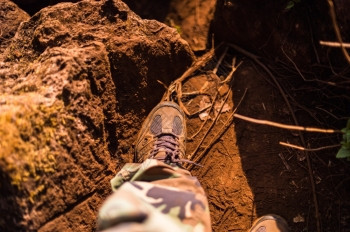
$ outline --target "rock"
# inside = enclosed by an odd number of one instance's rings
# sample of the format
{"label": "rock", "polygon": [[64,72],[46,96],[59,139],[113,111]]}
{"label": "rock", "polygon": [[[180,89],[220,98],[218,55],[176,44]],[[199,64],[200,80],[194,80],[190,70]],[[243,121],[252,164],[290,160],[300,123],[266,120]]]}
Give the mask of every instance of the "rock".
{"label": "rock", "polygon": [[188,44],[182,40],[176,30],[154,20],[143,20],[134,13],[121,1],[93,1],[88,0],[75,3],[62,3],[43,9],[28,20],[20,25],[16,34],[5,51],[0,62],[0,212],[0,231],[94,231],[97,211],[100,204],[110,192],[109,180],[124,163],[132,161],[132,142],[145,115],[162,97],[164,89],[157,79],[168,85],[173,80],[182,74],[191,63],[194,57]]}
{"label": "rock", "polygon": [[216,0],[202,0],[198,1],[188,0],[173,0],[171,3],[171,10],[167,17],[168,24],[176,28],[180,31],[181,35],[191,46],[192,50],[197,51],[203,51],[212,45],[210,40],[208,44],[210,26],[212,21],[214,17],[215,8],[216,4]]}
{"label": "rock", "polygon": [[211,41],[208,42],[210,27],[212,21],[214,17],[215,8],[216,4],[216,0],[172,0],[168,1],[150,0],[123,0],[126,4],[143,18],[151,18],[163,22],[172,27],[177,29],[182,37],[189,43],[193,51],[204,51],[207,47],[207,45],[211,46]]}
{"label": "rock", "polygon": [[2,53],[8,45],[10,43],[10,39],[14,36],[20,23],[29,19],[29,15],[18,7],[17,5],[12,2],[8,0],[3,0],[1,1],[0,2],[0,53]]}

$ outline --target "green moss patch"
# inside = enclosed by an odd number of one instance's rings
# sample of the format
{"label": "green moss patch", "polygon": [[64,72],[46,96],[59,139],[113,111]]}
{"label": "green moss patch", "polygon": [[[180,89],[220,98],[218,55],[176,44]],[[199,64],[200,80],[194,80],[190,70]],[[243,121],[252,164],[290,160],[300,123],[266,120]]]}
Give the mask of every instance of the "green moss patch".
{"label": "green moss patch", "polygon": [[[10,178],[11,184],[22,190],[23,183],[29,180],[37,181],[44,173],[50,173],[55,171],[55,157],[58,152],[55,138],[55,134],[60,125],[65,123],[62,111],[64,106],[62,101],[56,100],[53,103],[39,95],[34,93],[27,93],[22,95],[0,95],[0,167]],[[38,192],[42,191],[42,187],[39,189],[33,189],[33,195]]]}

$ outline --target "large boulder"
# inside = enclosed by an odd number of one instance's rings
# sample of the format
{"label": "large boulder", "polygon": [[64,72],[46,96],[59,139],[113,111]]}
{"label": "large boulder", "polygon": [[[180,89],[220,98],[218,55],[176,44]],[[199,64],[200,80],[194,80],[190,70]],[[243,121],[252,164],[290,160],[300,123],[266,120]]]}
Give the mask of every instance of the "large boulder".
{"label": "large boulder", "polygon": [[9,44],[11,39],[15,34],[20,23],[29,19],[29,15],[18,7],[17,5],[12,2],[8,0],[4,0],[0,1],[0,53],[2,53]]}
{"label": "large boulder", "polygon": [[0,165],[0,231],[94,231],[98,207],[106,196],[110,194],[109,180],[124,163],[132,161],[132,142],[145,115],[160,99],[164,91],[161,82],[166,85],[182,74],[192,62],[193,55],[187,43],[181,39],[176,30],[154,20],[143,20],[131,11],[123,2],[116,0],[92,1],[88,0],[75,3],[62,3],[43,9],[21,25],[0,60]]}

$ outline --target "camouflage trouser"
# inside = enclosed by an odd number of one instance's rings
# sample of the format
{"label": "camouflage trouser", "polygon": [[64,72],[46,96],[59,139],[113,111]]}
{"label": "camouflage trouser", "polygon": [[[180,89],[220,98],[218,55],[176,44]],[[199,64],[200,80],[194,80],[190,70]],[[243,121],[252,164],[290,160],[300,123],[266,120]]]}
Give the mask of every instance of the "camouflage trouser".
{"label": "camouflage trouser", "polygon": [[112,188],[114,192],[105,202],[100,210],[98,217],[99,229],[105,229],[104,232],[128,231],[129,232],[140,231],[161,232],[165,231],[170,232],[174,231],[203,232],[211,231],[210,218],[207,199],[203,190],[197,179],[191,175],[189,171],[175,166],[171,166],[154,159],[148,159],[141,164],[131,163],[126,164],[120,172],[111,180]]}

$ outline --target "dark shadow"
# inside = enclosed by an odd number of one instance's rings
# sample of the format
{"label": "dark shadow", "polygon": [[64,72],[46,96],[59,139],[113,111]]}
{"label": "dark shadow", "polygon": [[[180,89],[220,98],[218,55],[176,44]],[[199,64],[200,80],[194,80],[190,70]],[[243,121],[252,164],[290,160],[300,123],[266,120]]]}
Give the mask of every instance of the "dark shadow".
{"label": "dark shadow", "polygon": [[23,213],[20,207],[19,202],[19,190],[11,184],[9,176],[4,172],[0,170],[0,214],[1,215],[0,220],[0,231],[13,232],[19,232],[26,231],[25,225],[20,225],[23,220]]}
{"label": "dark shadow", "polygon": [[164,22],[169,11],[170,2],[172,2],[169,0],[124,0],[124,1],[129,7],[129,8],[137,14],[142,18],[147,19],[154,19],[160,21],[160,22]]}
{"label": "dark shadow", "polygon": [[[218,0],[213,21],[210,26],[209,41],[214,37],[216,45],[224,41],[236,44],[262,58],[260,59],[272,72],[288,93],[287,97],[291,104],[300,124],[307,126],[342,129],[346,124],[346,117],[340,118],[339,115],[349,115],[350,99],[346,93],[348,86],[341,84],[336,87],[315,82],[304,82],[281,49],[283,44],[286,53],[291,57],[301,70],[312,78],[337,80],[342,83],[337,73],[341,72],[348,73],[348,65],[339,50],[319,46],[319,40],[336,40],[329,15],[327,2],[302,1],[286,11],[286,1],[275,2]],[[273,213],[278,214],[287,219],[292,231],[316,231],[315,207],[307,161],[301,151],[280,146],[278,142],[287,142],[299,145],[302,144],[297,133],[290,131],[247,122],[236,118],[234,121],[237,140],[243,170],[254,197],[253,201],[257,216]],[[350,223],[348,219],[349,213],[348,206],[349,194],[345,194],[349,185],[343,183],[349,182],[349,163],[335,158],[338,149],[328,149],[320,152],[309,153],[322,225],[323,231],[345,231]],[[233,101],[236,105],[241,99],[247,87],[248,91],[237,113],[250,117],[294,125],[290,112],[280,92],[269,75],[258,65],[246,58],[243,64],[234,75]],[[303,133],[308,146],[317,148],[332,144],[338,144],[342,135],[330,135]],[[337,14],[344,38],[349,36],[348,30],[349,24],[346,18],[344,2],[338,2]],[[232,55],[243,55],[231,50]],[[332,73],[334,66],[338,71]]]}
{"label": "dark shadow", "polygon": [[72,1],[66,0],[50,0],[46,1],[36,0],[23,1],[19,0],[13,0],[13,2],[17,4],[21,9],[25,11],[31,16],[32,16],[39,11],[44,8],[50,6],[54,5],[61,2],[72,2],[74,3],[80,1],[78,0],[70,0]]}
{"label": "dark shadow", "polygon": [[[116,95],[118,103],[117,111],[122,115],[133,113],[138,116],[143,116],[149,112],[157,104],[158,104],[166,90],[162,83],[168,87],[172,81],[181,76],[188,66],[189,67],[192,61],[185,49],[179,51],[176,44],[171,44],[171,48],[168,54],[164,53],[163,55],[154,55],[149,52],[155,47],[139,44],[133,47],[134,54],[131,57],[129,54],[119,53],[109,53],[109,59],[111,64],[119,64],[117,65],[111,65],[111,72],[113,81],[117,90]],[[145,57],[141,60],[136,58],[138,57]],[[148,67],[146,69],[142,67]]]}
{"label": "dark shadow", "polygon": [[[309,174],[309,168],[305,156],[301,151],[280,146],[278,142],[288,142],[292,144],[302,145],[297,133],[292,131],[244,121],[236,118],[235,123],[235,129],[243,170],[254,195],[254,203],[257,216],[273,213],[281,216],[287,219],[292,231],[300,231],[306,228],[311,231],[316,231],[315,207],[312,187]],[[349,198],[346,193],[346,184],[336,189],[343,180],[349,178],[349,164],[334,157],[338,149],[329,149],[324,151],[313,153],[309,153],[315,186],[322,226],[327,231],[334,231],[342,228],[349,223],[345,218],[348,212],[342,204]],[[294,125],[290,112],[278,89],[271,82],[271,78],[261,68],[251,61],[247,60],[236,73],[233,88],[233,100],[236,104],[241,100],[243,91],[248,87],[248,91],[237,113],[254,118],[267,120],[285,124]],[[293,108],[300,124],[306,126],[311,126],[329,128],[334,128],[339,122],[333,121],[333,127],[326,115],[318,114],[316,118],[308,113],[315,111],[315,105],[327,108],[328,102],[334,105],[329,109],[336,109],[341,106],[346,112],[345,99],[335,102],[331,99],[323,98],[321,94],[324,90],[317,89],[316,85],[312,84],[308,88],[315,88],[312,92],[305,91],[299,92],[300,96],[294,96],[294,100],[306,107],[302,110],[293,104]],[[341,136],[310,133],[303,133],[306,142],[312,147],[319,147],[339,143]],[[298,79],[290,80],[294,87],[298,86]],[[325,120],[325,124],[321,125],[316,122],[317,117],[321,121]],[[286,83],[287,79],[277,78],[280,83]],[[344,224],[339,224],[341,220],[345,220]],[[294,93],[291,89],[286,93]],[[296,224],[294,220],[302,220]],[[308,85],[303,83],[304,89]],[[288,97],[288,101],[294,101]]]}
{"label": "dark shadow", "polygon": [[[254,197],[254,205],[257,216],[262,216],[268,214],[277,214],[287,219],[289,224],[294,226],[292,220],[299,212],[303,213],[308,211],[310,206],[309,198],[310,194],[307,182],[307,171],[300,167],[296,162],[296,157],[291,155],[285,148],[279,145],[279,141],[295,141],[295,137],[290,132],[276,128],[244,121],[239,119],[235,119],[235,129],[242,167]],[[246,60],[235,75],[233,90],[233,101],[235,105],[240,101],[246,88],[248,91],[237,113],[254,118],[268,120],[288,124],[292,124],[291,120],[286,107],[277,89],[266,81],[267,77],[261,69],[257,67],[251,61]],[[292,183],[296,183],[300,184],[300,189],[294,191]],[[285,165],[288,165],[289,170],[287,170]]]}

